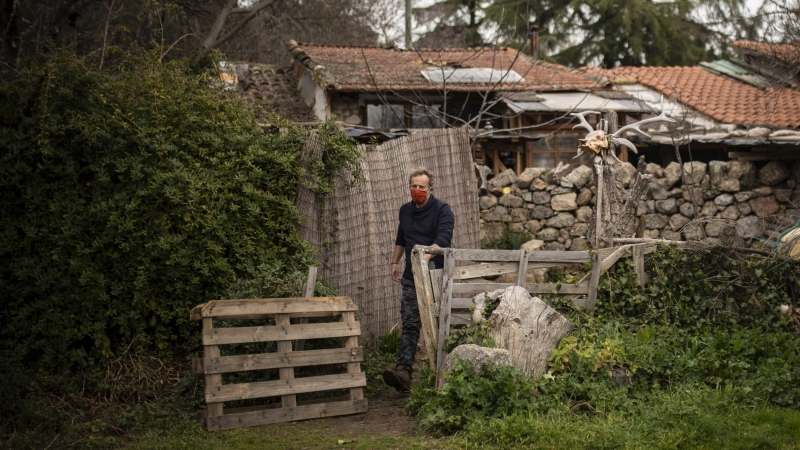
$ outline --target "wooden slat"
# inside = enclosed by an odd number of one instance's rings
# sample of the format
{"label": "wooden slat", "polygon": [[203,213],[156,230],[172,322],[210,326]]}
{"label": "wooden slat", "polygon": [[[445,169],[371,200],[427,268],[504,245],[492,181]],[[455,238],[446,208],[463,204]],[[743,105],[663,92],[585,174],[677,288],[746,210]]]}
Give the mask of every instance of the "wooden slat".
{"label": "wooden slat", "polygon": [[434,351],[437,347],[436,341],[438,332],[433,313],[431,309],[434,302],[434,298],[433,289],[430,282],[430,275],[424,253],[415,249],[411,252],[412,270],[414,279],[421,324],[421,333],[428,357],[430,369],[435,370]]}
{"label": "wooden slat", "polygon": [[195,374],[205,374],[206,372],[205,373],[204,359],[202,358],[192,358],[192,373]]}
{"label": "wooden slat", "polygon": [[634,271],[637,277],[637,280],[640,286],[645,286],[645,278],[644,255],[644,249],[642,245],[634,245],[632,248],[632,256],[634,268]]}
{"label": "wooden slat", "polygon": [[529,263],[559,263],[576,264],[585,263],[591,260],[591,257],[588,251],[532,251],[529,256]]}
{"label": "wooden slat", "polygon": [[[279,369],[279,374],[280,380],[285,381],[293,380],[295,376],[293,367],[284,367]],[[297,406],[295,394],[288,394],[281,397],[281,404],[282,408],[288,408]],[[277,351],[283,353],[288,353],[292,351],[292,340],[284,340],[282,341],[277,341]],[[288,326],[290,323],[290,319],[288,314],[276,314],[276,326]]]}
{"label": "wooden slat", "polygon": [[444,346],[449,336],[451,322],[450,317],[451,311],[450,302],[452,298],[453,284],[453,275],[455,263],[455,251],[450,248],[445,249],[442,285],[442,295],[440,304],[439,331],[437,346],[436,372],[437,376],[437,389],[443,383],[443,379],[441,375],[441,370],[447,353]]}
{"label": "wooden slat", "polygon": [[507,273],[513,273],[518,271],[519,266],[519,262],[497,262],[495,263],[483,263],[472,265],[457,267],[454,272],[453,279],[456,280],[463,280],[480,277],[501,275]]}
{"label": "wooden slat", "polygon": [[472,323],[471,315],[466,313],[453,313],[451,316],[451,325],[468,325]]}
{"label": "wooden slat", "polygon": [[601,272],[601,275],[611,268],[621,257],[629,255],[631,246],[630,244],[618,247],[615,251],[606,258],[602,260],[600,268]]}
{"label": "wooden slat", "polygon": [[[562,284],[559,288],[556,283],[529,283],[524,287],[532,294],[551,294],[555,291],[558,294],[568,295],[577,294],[588,294],[588,283],[581,283],[577,285],[571,284]],[[474,284],[464,283],[457,283],[453,285],[453,294],[476,294],[482,292],[491,292],[498,289],[503,289],[516,285],[513,283],[478,283]]]}
{"label": "wooden slat", "polygon": [[524,250],[520,250],[520,258],[519,263],[517,284],[515,285],[524,287],[526,285],[527,279],[528,261],[530,252]]}
{"label": "wooden slat", "polygon": [[190,310],[190,320],[193,321],[198,321],[202,320],[202,310],[205,306],[207,304],[203,303],[196,306]]}
{"label": "wooden slat", "polygon": [[349,297],[316,297],[312,298],[299,297],[295,298],[257,299],[215,300],[208,302],[202,310],[202,317],[213,317],[222,319],[231,316],[252,315],[285,314],[336,311],[340,312],[349,311],[356,311],[357,307]]}
{"label": "wooden slat", "polygon": [[363,350],[360,346],[352,348],[341,348],[292,352],[282,352],[259,354],[224,356],[216,358],[210,358],[203,360],[203,367],[206,373],[227,373],[243,371],[263,370],[287,367],[300,367],[357,362],[363,361]]}
{"label": "wooden slat", "polygon": [[[223,409],[223,404],[220,402],[207,402],[206,419],[208,420],[214,417],[222,416],[224,412]],[[222,376],[219,374],[205,374],[205,385],[207,389],[220,387],[222,383]],[[214,345],[204,345],[204,358],[215,358],[220,356],[219,346]],[[204,333],[208,331],[213,331],[213,318],[203,318],[202,321]]]}
{"label": "wooden slat", "polygon": [[[363,388],[360,387],[350,388],[350,400],[363,400]],[[348,374],[357,374],[361,372],[360,362],[349,362],[347,365]],[[350,349],[359,348],[357,335],[356,336],[348,337],[345,343],[345,348]],[[355,314],[354,312],[344,312],[342,315],[342,321],[346,323],[356,323]]]}
{"label": "wooden slat", "polygon": [[216,345],[259,342],[304,339],[314,339],[355,336],[360,335],[360,327],[358,323],[347,323],[338,322],[334,323],[325,323],[271,326],[224,328],[217,328],[203,331],[203,345]]}
{"label": "wooden slat", "polygon": [[485,262],[486,261],[499,262],[497,261],[515,262],[519,261],[519,250],[487,250],[465,249],[454,249],[454,256],[456,260],[479,261]]}
{"label": "wooden slat", "polygon": [[347,389],[366,386],[366,379],[364,373],[341,374],[291,379],[293,380],[280,380],[213,386],[207,386],[205,392],[205,399],[207,403],[221,402],[279,396],[331,390]]}
{"label": "wooden slat", "polygon": [[588,298],[586,305],[587,309],[594,309],[596,302],[598,288],[601,269],[600,253],[595,253],[593,256],[593,265],[590,273]]}
{"label": "wooden slat", "polygon": [[366,399],[337,402],[332,402],[298,406],[291,408],[265,408],[259,411],[226,414],[220,417],[208,418],[208,430],[226,430],[246,426],[263,425],[268,424],[346,415],[366,412],[368,408],[368,403]]}
{"label": "wooden slat", "polygon": [[464,309],[471,309],[474,305],[471,298],[452,298],[451,301],[451,310]]}

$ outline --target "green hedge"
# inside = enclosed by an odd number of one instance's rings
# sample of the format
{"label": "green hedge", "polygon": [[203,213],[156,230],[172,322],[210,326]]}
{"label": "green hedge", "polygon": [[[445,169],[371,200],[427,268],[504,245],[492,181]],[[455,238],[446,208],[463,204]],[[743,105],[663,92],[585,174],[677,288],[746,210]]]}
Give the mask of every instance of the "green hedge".
{"label": "green hedge", "polygon": [[[212,72],[194,72],[187,61],[162,62],[154,52],[134,52],[99,71],[97,61],[77,59],[66,52],[55,52],[43,62],[16,73],[5,72],[0,80],[0,127],[0,271],[0,358],[47,371],[74,371],[97,363],[134,342],[166,352],[198,345],[199,327],[188,322],[188,310],[203,301],[247,292],[281,296],[292,293],[312,259],[310,248],[293,227],[300,218],[294,206],[297,188],[303,174],[297,163],[307,132],[284,123],[288,134],[265,134],[237,96],[217,85]],[[326,157],[311,166],[313,187],[330,192],[333,174],[344,166],[360,180],[358,147],[335,131],[334,124],[324,124],[318,132],[327,141]]]}

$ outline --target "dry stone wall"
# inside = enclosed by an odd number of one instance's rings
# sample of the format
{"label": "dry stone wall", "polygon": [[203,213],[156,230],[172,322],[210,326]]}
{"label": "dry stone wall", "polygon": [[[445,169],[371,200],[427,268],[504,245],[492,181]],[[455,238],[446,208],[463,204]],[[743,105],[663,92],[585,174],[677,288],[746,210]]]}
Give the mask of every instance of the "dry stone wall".
{"label": "dry stone wall", "polygon": [[[758,245],[756,238],[775,238],[780,231],[800,220],[800,162],[771,161],[759,167],[751,162],[729,161],[671,163],[664,167],[649,162],[645,172],[654,175],[646,197],[638,203],[637,216],[644,217],[643,237],[676,240],[695,240],[726,237],[739,238],[738,245]],[[549,169],[529,168],[517,176],[511,169],[499,174],[483,186],[479,195],[481,238],[484,243],[501,240],[507,232],[528,233],[534,238],[523,247],[532,250],[586,250],[589,246],[586,238],[597,189],[593,170],[584,165],[571,171],[557,173]],[[623,163],[618,173],[624,188],[629,189],[637,170],[631,163]]]}

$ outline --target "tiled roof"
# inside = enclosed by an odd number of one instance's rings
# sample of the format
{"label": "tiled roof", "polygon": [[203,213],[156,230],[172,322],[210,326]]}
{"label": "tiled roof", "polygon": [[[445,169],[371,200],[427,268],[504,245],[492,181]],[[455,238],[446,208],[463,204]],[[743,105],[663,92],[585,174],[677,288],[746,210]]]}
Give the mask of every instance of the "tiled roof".
{"label": "tiled roof", "polygon": [[736,40],[732,42],[732,46],[749,53],[772,57],[787,63],[796,64],[800,63],[800,47],[790,44],[782,44],[770,43],[742,40]]}
{"label": "tiled roof", "polygon": [[738,123],[746,125],[762,125],[766,126],[800,128],[800,91],[789,88],[779,88],[769,87],[763,90],[722,76],[713,74],[699,67],[622,67],[613,69],[583,68],[584,73],[596,75],[604,75],[614,84],[639,83],[650,87],[677,101],[686,105],[723,123]]}
{"label": "tiled roof", "polygon": [[297,81],[291,68],[280,69],[270,65],[256,64],[245,64],[248,74],[248,80],[242,80],[247,83],[247,88],[241,93],[243,98],[253,103],[257,114],[265,112],[272,112],[292,121],[299,122],[313,122],[317,120],[313,112],[305,103],[297,91]]}
{"label": "tiled roof", "polygon": [[[523,77],[525,81],[498,86],[493,90],[512,91],[534,90],[539,91],[554,91],[599,88],[598,84],[587,76],[565,67],[534,60],[527,55],[511,48],[489,48],[416,50],[403,50],[394,48],[330,46],[307,44],[298,44],[294,41],[288,41],[287,45],[295,60],[313,73],[317,82],[328,90],[351,91],[402,90],[435,90],[441,86],[427,80],[421,75],[421,70],[436,69],[443,66],[466,68],[491,68],[504,71],[511,69]],[[452,83],[446,86],[449,91],[487,91],[487,84]]]}

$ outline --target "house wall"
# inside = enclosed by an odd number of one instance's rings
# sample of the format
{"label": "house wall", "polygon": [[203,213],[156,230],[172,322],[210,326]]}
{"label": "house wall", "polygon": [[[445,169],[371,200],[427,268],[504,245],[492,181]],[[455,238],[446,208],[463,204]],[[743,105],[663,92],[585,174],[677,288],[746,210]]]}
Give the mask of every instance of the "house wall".
{"label": "house wall", "polygon": [[359,103],[359,98],[358,94],[335,93],[335,92],[331,94],[331,114],[336,116],[336,120],[353,125],[366,125],[362,119],[363,116],[361,107]]}
{"label": "house wall", "polygon": [[[800,161],[787,164],[780,161],[768,162],[759,168],[752,162],[725,161],[686,163],[682,166],[674,161],[665,168],[653,163],[647,164],[647,171],[654,176],[646,198],[639,202],[637,214],[644,222],[642,237],[675,240],[695,240],[738,235],[745,240],[741,245],[762,245],[756,238],[773,239],[783,230],[793,225],[800,217]],[[481,241],[499,241],[506,232],[528,233],[535,239],[540,239],[544,250],[584,250],[589,247],[586,238],[596,191],[593,171],[584,166],[567,173],[556,174],[551,170],[528,168],[518,177],[509,169],[488,182],[487,189],[479,198],[481,233]],[[626,189],[636,175],[636,168],[625,162],[620,174]]]}
{"label": "house wall", "polygon": [[308,71],[304,71],[299,82],[299,86],[301,96],[306,104],[313,109],[315,115],[318,120],[323,121],[327,120],[328,116],[327,112],[328,108],[326,92],[312,79]]}

